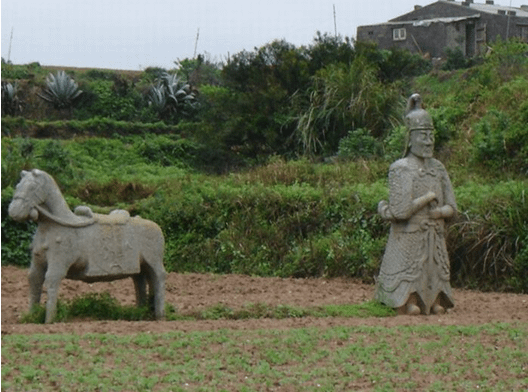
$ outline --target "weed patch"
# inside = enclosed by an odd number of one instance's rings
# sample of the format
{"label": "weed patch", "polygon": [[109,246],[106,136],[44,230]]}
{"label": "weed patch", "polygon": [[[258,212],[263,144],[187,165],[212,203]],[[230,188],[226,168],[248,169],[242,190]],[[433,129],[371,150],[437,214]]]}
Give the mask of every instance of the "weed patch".
{"label": "weed patch", "polygon": [[[203,309],[183,312],[178,312],[175,307],[170,304],[165,305],[166,319],[170,321],[181,320],[217,320],[221,319],[234,320],[269,318],[276,319],[311,317],[387,317],[396,315],[394,310],[374,301],[360,304],[329,305],[305,308],[288,305],[269,305],[262,303],[248,303],[240,309],[234,309],[221,303]],[[78,297],[70,301],[64,302],[59,300],[57,306],[57,322],[69,322],[80,319],[105,320],[124,320],[128,321],[153,320],[154,316],[152,310],[147,307],[123,306],[113,297],[108,292],[102,293],[93,293]],[[45,306],[38,305],[21,317],[21,323],[32,323],[43,324],[45,320]]]}

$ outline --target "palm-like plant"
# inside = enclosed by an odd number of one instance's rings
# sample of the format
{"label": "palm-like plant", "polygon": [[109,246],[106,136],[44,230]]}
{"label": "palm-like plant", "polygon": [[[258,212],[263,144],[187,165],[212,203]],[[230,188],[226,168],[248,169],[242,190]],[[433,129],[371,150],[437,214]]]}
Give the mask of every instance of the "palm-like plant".
{"label": "palm-like plant", "polygon": [[16,112],[21,110],[21,106],[17,95],[18,89],[18,85],[16,82],[12,84],[8,82],[1,82],[1,109],[2,115],[14,115]]}
{"label": "palm-like plant", "polygon": [[158,85],[156,86],[152,86],[149,92],[148,97],[148,101],[150,106],[158,113],[163,112],[167,104],[167,97],[163,86]]}
{"label": "palm-like plant", "polygon": [[82,92],[78,87],[77,83],[65,72],[61,70],[54,74],[50,73],[46,79],[47,88],[40,94],[37,95],[52,104],[57,109],[64,109],[71,108],[74,102]]}
{"label": "palm-like plant", "polygon": [[156,85],[152,86],[149,93],[148,98],[149,103],[153,109],[161,115],[165,114],[172,115],[178,113],[185,113],[196,106],[196,95],[191,91],[191,87],[175,74],[164,73],[160,78]]}

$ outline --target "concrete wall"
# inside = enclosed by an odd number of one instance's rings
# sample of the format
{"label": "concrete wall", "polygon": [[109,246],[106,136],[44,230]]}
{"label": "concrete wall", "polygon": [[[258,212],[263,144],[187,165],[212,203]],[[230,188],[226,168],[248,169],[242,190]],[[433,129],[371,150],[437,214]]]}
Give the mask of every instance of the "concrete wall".
{"label": "concrete wall", "polygon": [[[381,49],[388,49],[395,47],[409,50],[415,53],[425,54],[427,53],[432,57],[443,57],[445,47],[454,48],[458,46],[465,47],[465,41],[466,23],[462,22],[454,24],[434,23],[426,27],[413,26],[412,24],[399,24],[363,26],[358,27],[357,36],[357,41],[371,41],[376,42]],[[393,29],[402,27],[406,29],[406,39],[402,41],[397,41],[393,40]]]}
{"label": "concrete wall", "polygon": [[[444,51],[446,47],[451,48],[459,47],[465,55],[470,56],[477,55],[485,52],[487,45],[495,40],[499,36],[506,40],[508,30],[508,37],[521,37],[523,27],[528,35],[528,18],[509,15],[495,14],[480,12],[475,9],[444,1],[439,1],[390,20],[387,24],[364,26],[358,26],[356,40],[361,41],[375,41],[381,49],[389,49],[393,47],[404,48],[416,53],[428,53],[432,57],[444,57]],[[468,17],[478,15],[479,17],[456,22],[444,23],[440,22],[432,23],[427,27],[413,26],[411,21],[453,17]],[[405,40],[399,41],[393,40],[393,29],[405,27],[407,35]]]}

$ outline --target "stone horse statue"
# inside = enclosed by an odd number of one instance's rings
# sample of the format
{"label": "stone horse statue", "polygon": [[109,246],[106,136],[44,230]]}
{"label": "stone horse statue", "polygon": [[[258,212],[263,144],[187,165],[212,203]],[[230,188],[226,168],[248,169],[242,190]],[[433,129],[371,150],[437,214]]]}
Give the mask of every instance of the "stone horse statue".
{"label": "stone horse statue", "polygon": [[93,213],[89,207],[79,206],[74,213],[70,210],[53,178],[44,171],[35,169],[21,172],[21,180],[17,186],[8,211],[10,216],[17,221],[31,219],[39,224],[31,246],[32,258],[29,273],[30,295],[30,308],[39,303],[43,285],[47,290],[46,323],[52,322],[55,317],[58,292],[61,280],[65,278],[87,282],[108,281],[132,277],[135,285],[137,305],[141,306],[147,303],[147,282],[150,294],[154,296],[154,308],[156,320],[164,317],[164,303],[166,272],[163,265],[164,237],[160,227],[154,222],[137,217],[131,217],[127,211],[117,210],[105,215]]}

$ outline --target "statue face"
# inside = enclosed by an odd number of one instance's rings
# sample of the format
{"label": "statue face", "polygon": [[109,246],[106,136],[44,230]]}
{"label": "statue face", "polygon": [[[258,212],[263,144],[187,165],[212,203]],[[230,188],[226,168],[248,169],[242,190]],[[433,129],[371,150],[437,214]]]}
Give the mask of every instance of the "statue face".
{"label": "statue face", "polygon": [[414,155],[421,158],[432,158],[433,154],[434,146],[434,133],[433,129],[419,129],[411,132],[410,145],[410,152]]}

